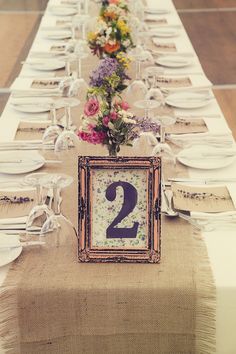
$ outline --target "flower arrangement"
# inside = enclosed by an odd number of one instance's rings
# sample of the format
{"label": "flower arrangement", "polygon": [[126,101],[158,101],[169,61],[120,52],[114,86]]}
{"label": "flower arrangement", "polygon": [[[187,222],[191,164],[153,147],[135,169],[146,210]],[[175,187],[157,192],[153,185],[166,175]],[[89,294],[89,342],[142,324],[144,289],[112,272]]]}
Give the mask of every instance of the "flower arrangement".
{"label": "flower arrangement", "polygon": [[119,0],[117,4],[113,3],[117,1],[112,0],[108,5],[103,5],[101,9],[100,16],[97,21],[96,30],[88,33],[88,44],[93,54],[101,58],[106,57],[116,57],[118,53],[122,52],[126,53],[129,48],[133,47],[133,43],[131,35],[131,29],[128,23],[128,14],[127,16],[128,9],[127,5],[125,1]]}
{"label": "flower arrangement", "polygon": [[146,118],[139,118],[128,112],[129,108],[128,103],[122,100],[115,101],[110,108],[105,101],[100,101],[96,98],[90,97],[87,101],[84,108],[84,113],[82,116],[82,126],[79,128],[78,135],[83,141],[94,144],[101,144],[107,147],[110,156],[116,156],[119,151],[121,145],[131,146],[134,139],[138,138],[142,131],[146,131],[159,132],[159,124],[152,122]]}
{"label": "flower arrangement", "polygon": [[101,1],[102,5],[102,8],[104,8],[112,4],[117,6],[121,8],[122,10],[123,8],[126,12],[130,11],[128,9],[128,1],[126,0],[103,0]]}
{"label": "flower arrangement", "polygon": [[88,91],[88,96],[98,96],[107,101],[109,107],[111,107],[113,97],[120,94],[127,86],[125,81],[130,79],[125,72],[127,61],[121,54],[118,60],[114,58],[106,58],[100,61],[98,68],[93,71],[90,77],[90,87]]}
{"label": "flower arrangement", "polygon": [[116,156],[120,149],[120,145],[128,145],[132,146],[132,140],[137,136],[136,129],[136,123],[135,118],[132,113],[128,112],[129,106],[125,101],[116,102],[110,107],[107,106],[106,102],[102,101],[101,102],[96,98],[90,97],[86,103],[84,109],[84,113],[82,117],[82,125],[79,130],[78,135],[82,140],[94,144],[101,144],[107,146],[110,156]]}

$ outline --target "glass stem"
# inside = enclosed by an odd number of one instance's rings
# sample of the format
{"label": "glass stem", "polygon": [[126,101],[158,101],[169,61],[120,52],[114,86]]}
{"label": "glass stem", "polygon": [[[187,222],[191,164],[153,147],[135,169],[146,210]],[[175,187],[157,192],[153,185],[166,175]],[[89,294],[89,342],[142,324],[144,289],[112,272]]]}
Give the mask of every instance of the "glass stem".
{"label": "glass stem", "polygon": [[84,0],[84,14],[88,14],[88,9],[89,11],[88,7],[89,9],[89,0]]}
{"label": "glass stem", "polygon": [[71,75],[70,60],[67,59],[66,62],[66,76],[70,76]]}
{"label": "glass stem", "polygon": [[151,88],[155,88],[156,84],[156,75],[153,75],[153,79],[152,83]]}
{"label": "glass stem", "polygon": [[160,128],[160,143],[165,143],[165,127],[161,125]]}
{"label": "glass stem", "polygon": [[72,32],[72,39],[75,40],[76,38],[76,26],[74,25],[72,25],[72,30],[71,28]]}
{"label": "glass stem", "polygon": [[78,0],[77,5],[77,9],[79,16],[82,12],[82,5],[80,0]]}
{"label": "glass stem", "polygon": [[53,125],[57,125],[57,122],[56,109],[54,106],[52,109],[52,121]]}
{"label": "glass stem", "polygon": [[80,79],[82,78],[82,73],[81,62],[81,58],[77,58],[77,78]]}
{"label": "glass stem", "polygon": [[43,204],[42,202],[42,198],[41,187],[38,183],[36,186],[36,193],[37,203],[38,205],[42,205]]}
{"label": "glass stem", "polygon": [[82,39],[85,40],[86,40],[86,26],[84,22],[82,25]]}
{"label": "glass stem", "polygon": [[136,78],[137,80],[141,80],[141,62],[140,61],[136,61]]}
{"label": "glass stem", "polygon": [[57,186],[55,186],[53,187],[53,191],[54,207],[54,214],[56,215],[60,215],[61,211],[60,210],[60,194],[59,190]]}
{"label": "glass stem", "polygon": [[66,129],[69,130],[70,130],[71,124],[71,110],[70,106],[66,106],[65,108],[66,122]]}

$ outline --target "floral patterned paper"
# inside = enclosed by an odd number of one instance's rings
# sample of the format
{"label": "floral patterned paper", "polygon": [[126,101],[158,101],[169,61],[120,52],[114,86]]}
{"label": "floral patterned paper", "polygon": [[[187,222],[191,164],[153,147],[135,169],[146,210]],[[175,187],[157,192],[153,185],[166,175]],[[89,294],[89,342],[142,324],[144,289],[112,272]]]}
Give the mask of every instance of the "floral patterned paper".
{"label": "floral patterned paper", "polygon": [[[92,243],[91,247],[112,248],[147,248],[147,184],[147,171],[135,169],[129,170],[118,170],[102,169],[100,170],[93,170],[92,175]],[[116,190],[116,199],[112,202],[106,199],[106,191],[110,184],[120,181],[127,182],[134,186],[138,193],[137,203],[133,211],[116,226],[118,228],[124,227],[131,228],[135,222],[139,222],[138,232],[136,238],[128,238],[106,239],[106,231],[108,227],[119,213],[123,203],[124,195],[123,188],[119,186]]]}

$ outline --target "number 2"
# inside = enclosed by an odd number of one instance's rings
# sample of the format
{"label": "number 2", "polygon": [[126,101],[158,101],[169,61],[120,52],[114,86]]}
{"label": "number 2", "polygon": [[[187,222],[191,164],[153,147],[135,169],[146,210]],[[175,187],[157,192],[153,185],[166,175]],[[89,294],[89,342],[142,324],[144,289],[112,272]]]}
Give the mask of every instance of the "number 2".
{"label": "number 2", "polygon": [[119,213],[108,227],[106,231],[106,239],[117,238],[136,238],[139,225],[139,222],[134,222],[133,227],[129,228],[116,228],[115,226],[123,220],[127,216],[133,211],[137,203],[138,195],[136,188],[132,185],[127,182],[118,181],[120,182],[115,182],[110,185],[109,186],[106,191],[106,199],[113,202],[116,198],[116,190],[119,186],[123,188],[124,195],[122,207]]}

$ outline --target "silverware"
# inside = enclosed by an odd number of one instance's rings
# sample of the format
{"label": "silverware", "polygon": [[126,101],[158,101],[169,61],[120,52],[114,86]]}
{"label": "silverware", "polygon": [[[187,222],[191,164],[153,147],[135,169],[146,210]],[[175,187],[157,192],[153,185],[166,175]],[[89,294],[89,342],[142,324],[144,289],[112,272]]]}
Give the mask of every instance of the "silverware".
{"label": "silverware", "polygon": [[230,152],[224,151],[216,151],[214,152],[203,152],[188,154],[181,154],[181,152],[178,156],[182,158],[189,159],[194,159],[211,158],[227,157],[231,157],[236,156],[236,151],[228,151]]}
{"label": "silverware", "polygon": [[10,244],[12,243],[1,245],[0,243],[0,250],[16,248],[22,247],[37,246],[41,246],[45,244],[45,242],[43,241],[23,241],[25,242],[20,242],[16,244]]}
{"label": "silverware", "polygon": [[176,115],[176,118],[187,119],[191,118],[192,119],[207,118],[219,118],[223,117],[219,114],[208,114],[196,115],[190,114],[192,115],[185,115],[187,116],[181,115]]}
{"label": "silverware", "polygon": [[175,178],[168,178],[168,181],[173,182],[180,182],[193,183],[206,184],[223,183],[232,182],[236,182],[236,177],[234,178],[215,178],[217,179],[211,178]]}
{"label": "silverware", "polygon": [[[26,163],[24,164],[33,163],[31,162],[36,163],[40,163],[44,161],[39,160],[26,160],[28,161],[22,160],[14,160],[8,161],[10,160],[2,161],[0,159],[0,163],[5,164],[13,164],[13,163],[15,164]],[[63,162],[59,160],[45,160],[44,162],[48,164],[60,164]]]}
{"label": "silverware", "polygon": [[[203,101],[207,100],[205,101],[211,100],[216,98],[213,96],[208,96],[210,97],[206,96],[201,96],[203,97],[190,97],[180,98],[174,99],[173,103],[184,103],[188,101],[196,102],[197,103]],[[168,99],[168,95],[166,98]]]}

